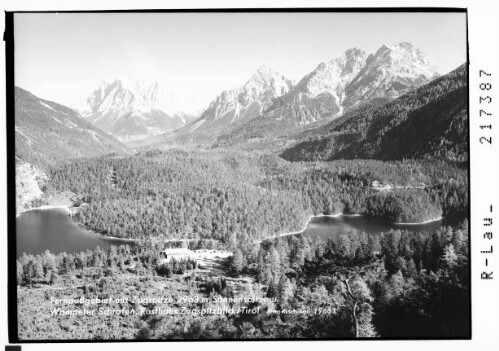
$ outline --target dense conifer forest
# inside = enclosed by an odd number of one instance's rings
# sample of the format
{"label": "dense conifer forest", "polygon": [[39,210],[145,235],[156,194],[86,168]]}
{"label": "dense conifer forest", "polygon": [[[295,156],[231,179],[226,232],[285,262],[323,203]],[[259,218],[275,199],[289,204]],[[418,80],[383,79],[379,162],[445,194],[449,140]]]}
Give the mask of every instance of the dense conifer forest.
{"label": "dense conifer forest", "polygon": [[[102,234],[122,238],[170,238],[217,239],[233,247],[234,243],[259,239],[301,229],[312,214],[358,213],[383,218],[393,222],[420,222],[437,218],[443,215],[463,219],[468,215],[467,173],[457,167],[439,160],[390,162],[372,161],[338,161],[327,163],[291,163],[272,155],[252,155],[230,151],[208,152],[166,151],[151,151],[131,157],[105,157],[76,161],[51,169],[49,176],[51,180],[44,189],[48,194],[58,191],[69,190],[81,196],[82,207],[74,217],[78,222]],[[378,189],[375,182],[387,185],[389,189]]]}

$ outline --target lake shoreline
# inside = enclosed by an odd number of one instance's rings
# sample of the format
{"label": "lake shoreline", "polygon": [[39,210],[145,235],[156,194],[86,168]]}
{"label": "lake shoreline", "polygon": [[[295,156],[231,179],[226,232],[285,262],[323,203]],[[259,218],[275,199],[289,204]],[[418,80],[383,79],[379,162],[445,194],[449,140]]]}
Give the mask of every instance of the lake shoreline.
{"label": "lake shoreline", "polygon": [[111,236],[104,234],[98,232],[90,228],[84,224],[72,218],[70,219],[81,228],[85,229],[87,231],[97,235],[101,238],[106,239],[113,240],[117,240],[136,243],[140,241],[140,239],[123,238]]}
{"label": "lake shoreline", "polygon": [[63,191],[57,192],[47,195],[43,195],[39,200],[41,200],[43,204],[39,206],[31,207],[20,210],[16,209],[16,218],[18,218],[21,214],[29,211],[59,209],[63,210],[71,216],[75,214],[80,208],[89,205],[81,201],[81,197],[74,193],[70,191]]}
{"label": "lake shoreline", "polygon": [[343,215],[342,213],[338,213],[340,214],[326,215],[328,214],[311,215],[306,222],[304,226],[301,230],[290,232],[283,233],[274,235],[270,237],[257,241],[257,243],[273,238],[277,238],[284,237],[292,235],[296,235],[304,232],[307,228],[310,222],[313,218],[317,218],[326,217],[337,218]]}
{"label": "lake shoreline", "polygon": [[[17,219],[21,214],[39,210],[41,211],[52,210],[62,210],[72,217],[78,209],[84,206],[77,207],[66,205],[41,205],[43,206],[35,207],[31,208],[20,211],[15,215]],[[91,233],[95,234],[104,239],[117,240],[131,242],[137,242],[141,239],[120,238],[120,237],[109,236],[98,232],[90,228],[76,220],[72,218],[70,220],[81,228]]]}
{"label": "lake shoreline", "polygon": [[30,208],[28,209],[22,210],[16,213],[16,218],[18,218],[21,214],[33,211],[41,210],[39,211],[58,209],[64,210],[66,213],[70,214],[74,213],[69,209],[73,207],[71,207],[66,205],[42,205],[42,206]]}
{"label": "lake shoreline", "polygon": [[[293,235],[303,234],[307,229],[309,225],[314,218],[325,218],[323,217],[338,218],[343,216],[348,217],[361,217],[367,215],[357,214],[338,213],[336,214],[321,214],[309,216],[302,229],[294,231],[282,233],[258,240],[256,243],[260,243],[266,240],[290,236]],[[104,240],[113,240],[122,241],[123,244],[130,243],[136,244],[142,241],[141,239],[123,238],[107,235],[96,231],[79,222],[72,217],[71,221],[83,229],[98,236]],[[16,214],[16,219],[23,213],[39,210],[43,211],[46,210],[62,210],[67,213],[70,217],[81,207],[74,207],[67,205],[44,205],[42,206],[23,210]],[[441,216],[440,217],[421,222],[413,222],[409,223],[397,222],[392,222],[392,224],[404,226],[405,225],[410,226],[423,225],[441,220],[445,217]],[[164,239],[164,241],[189,241],[194,239],[187,239]]]}
{"label": "lake shoreline", "polygon": [[[338,213],[340,214],[326,215],[328,214],[311,215],[306,222],[304,226],[301,230],[290,232],[283,233],[272,236],[268,238],[257,241],[259,243],[265,240],[284,237],[301,234],[305,232],[308,226],[313,218],[318,218],[325,217],[338,218],[342,216],[349,217],[360,217],[368,215],[356,214],[352,214]],[[401,222],[391,222],[392,224],[397,225],[402,225],[400,226],[407,225],[412,226],[429,224],[430,223],[439,221],[445,219],[441,215],[440,217],[421,222],[411,222],[407,223]],[[372,218],[378,218],[377,216]]]}
{"label": "lake shoreline", "polygon": [[94,230],[90,229],[84,225],[78,222],[73,220],[73,222],[80,226],[82,228],[90,232],[99,236],[100,238],[110,240],[117,240],[121,241],[132,242],[136,243],[141,240],[139,239],[122,238],[118,237],[110,236],[97,232]]}
{"label": "lake shoreline", "polygon": [[428,220],[421,222],[411,222],[407,223],[403,222],[395,222],[392,224],[399,225],[422,225],[438,221],[445,219],[443,218],[445,217],[441,216],[440,217]]}
{"label": "lake shoreline", "polygon": [[76,253],[89,250],[94,250],[98,247],[104,250],[108,249],[112,246],[125,246],[134,247],[141,244],[132,239],[124,239],[103,235],[87,228],[70,216],[66,209],[56,206],[47,206],[37,211],[33,210],[29,213],[19,216],[16,220],[17,224],[16,237],[16,256],[20,257],[23,253],[35,255],[41,255],[47,250],[55,255],[63,252],[70,253]]}

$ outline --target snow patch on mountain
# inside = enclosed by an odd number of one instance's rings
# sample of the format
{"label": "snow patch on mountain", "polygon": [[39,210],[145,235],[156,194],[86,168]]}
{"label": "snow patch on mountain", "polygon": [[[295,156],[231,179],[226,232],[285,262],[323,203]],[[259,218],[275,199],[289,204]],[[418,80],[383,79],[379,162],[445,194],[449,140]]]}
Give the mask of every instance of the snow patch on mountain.
{"label": "snow patch on mountain", "polygon": [[195,130],[205,123],[207,121],[203,119],[203,120],[198,121],[194,123],[194,124],[189,127],[189,131],[191,132]]}
{"label": "snow patch on mountain", "polygon": [[45,107],[51,110],[55,111],[55,109],[49,105],[41,101],[39,101],[40,104]]}

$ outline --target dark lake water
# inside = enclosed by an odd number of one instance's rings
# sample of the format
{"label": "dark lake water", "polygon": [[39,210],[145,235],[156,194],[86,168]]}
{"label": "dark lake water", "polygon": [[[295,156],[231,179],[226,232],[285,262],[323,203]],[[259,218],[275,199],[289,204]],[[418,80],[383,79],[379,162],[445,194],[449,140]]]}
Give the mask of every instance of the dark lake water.
{"label": "dark lake water", "polygon": [[338,217],[315,217],[310,221],[304,234],[313,238],[318,237],[325,239],[331,238],[336,239],[341,233],[347,233],[353,229],[360,233],[365,232],[368,234],[377,234],[383,232],[387,232],[393,229],[407,230],[415,232],[430,231],[434,231],[444,225],[448,224],[444,218],[440,220],[418,225],[407,225],[390,223],[381,219],[364,216],[347,216],[343,215]]}
{"label": "dark lake water", "polygon": [[56,254],[64,251],[68,253],[83,251],[89,249],[95,249],[98,245],[102,248],[107,248],[113,245],[119,245],[126,244],[133,245],[133,242],[116,239],[109,239],[85,229],[73,222],[66,212],[61,209],[51,209],[49,210],[33,210],[22,213],[16,220],[17,255],[18,257],[24,252],[34,254],[34,255],[43,253],[46,249]]}
{"label": "dark lake water", "polygon": [[[47,249],[53,253],[65,252],[70,253],[90,249],[95,249],[98,245],[102,248],[123,244],[134,245],[134,242],[107,238],[85,229],[73,222],[64,210],[58,209],[34,210],[22,213],[17,219],[17,257],[24,252],[34,254],[41,254]],[[362,216],[341,216],[339,217],[316,217],[311,220],[305,231],[305,235],[324,238],[336,238],[343,233],[347,233],[352,229],[370,234],[375,234],[393,229],[404,229],[412,231],[433,231],[446,224],[445,219],[420,225],[400,225],[389,223],[380,219]]]}

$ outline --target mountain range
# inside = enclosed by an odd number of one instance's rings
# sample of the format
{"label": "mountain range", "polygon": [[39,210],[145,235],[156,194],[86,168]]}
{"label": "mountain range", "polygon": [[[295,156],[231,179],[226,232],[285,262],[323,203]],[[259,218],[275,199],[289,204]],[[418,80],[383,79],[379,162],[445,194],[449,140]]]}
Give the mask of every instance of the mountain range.
{"label": "mountain range", "polygon": [[365,105],[382,105],[438,77],[437,71],[423,52],[409,43],[404,42],[391,46],[382,45],[374,54],[367,54],[365,50],[357,48],[346,50],[341,56],[319,64],[316,68],[294,85],[285,77],[269,68],[260,68],[244,85],[239,88],[221,93],[211,104],[202,116],[187,126],[165,136],[164,141],[202,140],[207,137],[211,142],[218,137],[222,144],[228,145],[249,141],[258,141],[259,139],[337,118],[352,110]]}
{"label": "mountain range", "polygon": [[181,128],[200,115],[203,111],[190,106],[200,106],[192,98],[187,102],[182,101],[181,97],[162,89],[158,82],[144,81],[137,81],[121,79],[116,79],[111,82],[104,82],[83,101],[75,103],[73,107],[86,119],[95,125],[123,142],[131,142],[143,139],[152,135],[156,135]]}
{"label": "mountain range", "polygon": [[[290,160],[327,160],[339,158],[360,158],[397,159],[401,157],[418,157],[424,154],[438,154],[438,147],[444,146],[446,157],[457,160],[467,153],[459,142],[448,144],[462,137],[464,118],[467,110],[464,77],[468,72],[462,67],[441,78],[428,58],[410,43],[401,43],[393,46],[382,45],[373,55],[360,48],[347,49],[341,56],[320,64],[296,84],[281,74],[266,66],[262,66],[240,87],[220,93],[197,119],[193,120],[193,114],[178,111],[179,101],[161,89],[158,83],[120,80],[103,83],[77,108],[81,113],[53,102],[41,99],[22,89],[16,87],[16,155],[26,162],[33,164],[52,164],[69,158],[91,156],[113,152],[126,153],[131,151],[119,141],[130,143],[141,139],[150,148],[166,146],[174,142],[186,143],[208,141],[210,146],[259,145],[264,148],[273,143],[272,148],[283,151],[282,156]],[[400,138],[408,136],[414,140],[412,146]],[[416,137],[427,141],[423,149]]]}

